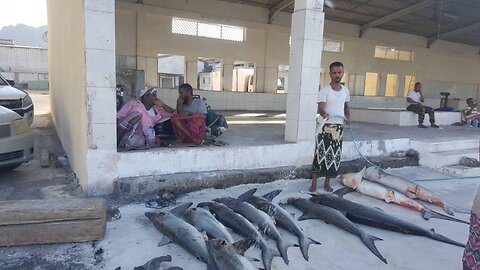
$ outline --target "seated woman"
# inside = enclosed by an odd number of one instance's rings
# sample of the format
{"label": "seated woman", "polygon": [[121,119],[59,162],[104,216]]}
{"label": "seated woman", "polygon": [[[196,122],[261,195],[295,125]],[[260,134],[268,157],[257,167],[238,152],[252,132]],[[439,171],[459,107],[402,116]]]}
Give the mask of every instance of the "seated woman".
{"label": "seated woman", "polygon": [[207,113],[207,109],[204,102],[200,99],[193,99],[193,87],[189,84],[183,84],[179,86],[179,97],[177,101],[177,113],[172,115],[171,118],[176,139],[176,144],[181,143],[193,143],[199,145],[203,143],[206,127],[205,117]]}
{"label": "seated woman", "polygon": [[145,147],[146,143],[146,137],[151,127],[158,123],[170,118],[174,110],[159,99],[156,96],[157,89],[153,88],[145,88],[140,91],[139,98],[138,100],[133,100],[124,105],[117,114],[117,146],[121,148],[132,149]]}

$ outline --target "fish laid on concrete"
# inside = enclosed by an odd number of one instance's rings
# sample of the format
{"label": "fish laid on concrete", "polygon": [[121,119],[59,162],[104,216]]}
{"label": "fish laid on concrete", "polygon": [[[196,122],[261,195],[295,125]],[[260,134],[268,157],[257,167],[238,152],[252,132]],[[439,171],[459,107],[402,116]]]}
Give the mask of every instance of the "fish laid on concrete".
{"label": "fish laid on concrete", "polygon": [[433,229],[427,230],[417,225],[387,214],[382,211],[356,203],[350,201],[333,194],[311,194],[310,202],[311,201],[315,203],[333,208],[346,214],[347,218],[354,222],[402,233],[428,237],[432,239],[457,246],[463,247],[466,245],[450,239],[442,235],[435,233]]}
{"label": "fish laid on concrete", "polygon": [[203,208],[188,208],[192,205],[187,203],[176,207],[175,215],[183,219],[192,225],[200,232],[205,232],[210,239],[224,239],[232,243],[234,242],[234,238],[224,225],[219,222],[211,213],[211,212]]}
{"label": "fish laid on concrete", "polygon": [[469,214],[470,210],[461,208],[453,205],[449,204],[429,190],[423,187],[404,178],[394,175],[388,174],[382,171],[377,168],[372,166],[366,169],[364,176],[367,179],[371,181],[377,182],[400,192],[404,193],[407,197],[412,198],[417,198],[423,201],[442,207],[446,213],[452,215],[456,212]]}
{"label": "fish laid on concrete", "polygon": [[220,239],[216,239],[208,240],[207,245],[210,255],[210,261],[207,267],[208,270],[256,270],[257,268],[252,265],[243,255],[248,248],[255,243],[254,239],[247,238],[232,244],[232,243],[226,240]]}
{"label": "fish laid on concrete", "polygon": [[358,236],[365,245],[369,248],[372,253],[385,263],[387,263],[387,261],[380,253],[377,249],[374,243],[375,240],[381,240],[380,238],[370,235],[365,232],[347,218],[339,211],[333,208],[313,203],[309,199],[299,198],[291,198],[286,202],[297,208],[303,212],[303,215],[297,220],[319,219],[342,229],[354,235]]}
{"label": "fish laid on concrete", "polygon": [[258,226],[259,229],[266,235],[270,237],[276,241],[278,249],[285,263],[289,264],[287,252],[289,245],[283,238],[275,226],[274,220],[270,216],[264,212],[256,208],[251,204],[244,201],[243,198],[250,198],[255,190],[250,190],[243,194],[239,196],[239,199],[231,198],[219,198],[214,200],[214,201],[222,203],[226,205],[237,213],[240,214],[246,218],[252,223]]}
{"label": "fish laid on concrete", "polygon": [[242,216],[236,213],[231,209],[225,205],[221,203],[215,202],[202,202],[197,205],[197,207],[201,207],[208,208],[215,216],[221,223],[237,232],[239,234],[247,238],[251,238],[255,240],[256,245],[261,249],[262,253],[262,259],[265,269],[266,270],[270,270],[273,257],[281,255],[275,250],[269,248],[266,241],[252,223]]}
{"label": "fish laid on concrete", "polygon": [[382,200],[388,203],[393,203],[420,212],[425,220],[429,220],[431,218],[435,218],[458,222],[461,223],[469,224],[469,222],[439,213],[412,199],[397,191],[375,182],[370,181],[363,177],[365,171],[365,167],[363,170],[357,173],[348,173],[337,177],[338,181],[349,188],[351,190],[345,189],[344,195],[350,191],[356,191],[367,196]]}
{"label": "fish laid on concrete", "polygon": [[150,260],[146,263],[144,265],[135,267],[134,270],[164,270],[162,269],[169,270],[183,270],[183,268],[175,266],[173,267],[163,268],[161,265],[162,262],[171,262],[172,260],[171,255],[166,255],[168,256],[163,256],[154,258]]}
{"label": "fish laid on concrete", "polygon": [[292,216],[284,209],[279,205],[272,202],[273,198],[277,196],[282,190],[275,190],[260,197],[256,196],[251,196],[249,200],[255,207],[265,212],[275,220],[277,225],[292,233],[298,237],[300,249],[305,260],[309,259],[308,253],[309,245],[312,244],[320,244],[320,243],[307,237],[304,233],[301,227],[297,224]]}
{"label": "fish laid on concrete", "polygon": [[[164,235],[164,239],[159,244],[159,246],[167,244],[173,241],[207,264],[209,260],[208,251],[204,237],[195,227],[171,213],[165,212],[146,212],[145,214],[159,231]],[[171,211],[175,213],[175,209]]]}

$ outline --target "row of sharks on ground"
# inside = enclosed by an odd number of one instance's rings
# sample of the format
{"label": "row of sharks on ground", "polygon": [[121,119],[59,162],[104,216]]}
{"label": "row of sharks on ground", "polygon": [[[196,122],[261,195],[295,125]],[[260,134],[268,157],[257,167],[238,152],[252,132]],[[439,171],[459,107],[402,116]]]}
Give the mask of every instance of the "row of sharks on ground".
{"label": "row of sharks on ground", "polygon": [[[169,212],[150,212],[144,213],[164,236],[159,246],[174,242],[207,264],[207,270],[242,269],[246,270],[257,269],[251,262],[257,259],[244,256],[245,251],[252,246],[258,247],[261,251],[262,262],[265,270],[270,270],[273,257],[282,257],[285,263],[289,264],[287,250],[291,245],[285,241],[276,226],[281,227],[298,237],[298,245],[305,260],[309,259],[308,250],[310,244],[321,244],[306,235],[291,214],[278,204],[271,201],[282,191],[276,190],[261,196],[255,196],[256,189],[252,189],[236,198],[219,198],[212,201],[199,203],[196,207],[191,207],[192,203],[181,204]],[[358,172],[339,176],[338,180],[347,187],[330,194],[309,193],[311,198],[290,198],[285,202],[302,211],[303,215],[297,220],[318,219],[338,227],[358,237],[372,253],[385,263],[388,262],[376,248],[374,241],[382,239],[368,234],[354,223],[359,223],[401,233],[427,237],[439,241],[461,247],[465,245],[434,232],[385,213],[381,210],[369,207],[344,199],[345,194],[355,191],[368,196],[397,204],[420,212],[424,219],[436,218],[469,224],[468,222],[433,211],[414,198],[443,207],[446,213],[453,215],[454,212],[469,213],[469,211],[449,204],[429,190],[406,179],[386,173],[375,166]],[[137,267],[136,270],[143,270],[163,269],[158,264],[172,258],[168,256],[152,259],[143,266]],[[241,241],[235,242],[227,227],[245,238]],[[276,241],[278,251],[269,247],[264,235]],[[151,269],[149,265],[156,265]],[[182,268],[168,268],[174,270]]]}

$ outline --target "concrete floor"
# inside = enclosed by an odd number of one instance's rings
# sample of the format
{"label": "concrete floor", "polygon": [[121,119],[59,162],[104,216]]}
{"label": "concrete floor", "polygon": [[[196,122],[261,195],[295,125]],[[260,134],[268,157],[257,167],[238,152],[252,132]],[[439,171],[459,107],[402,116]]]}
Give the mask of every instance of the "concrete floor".
{"label": "concrete floor", "polygon": [[[186,269],[206,269],[206,266],[175,244],[160,247],[156,245],[163,237],[143,214],[149,210],[142,203],[120,207],[121,219],[108,223],[105,239],[96,243],[68,244],[7,248],[0,248],[0,269],[17,269],[15,265],[29,265],[36,264],[37,269],[94,269],[131,269],[157,256],[172,255],[173,261],[168,266],[178,265]],[[460,270],[463,249],[422,237],[406,235],[360,225],[367,233],[385,239],[376,243],[379,250],[388,261],[387,266],[379,260],[362,244],[358,238],[318,219],[298,222],[308,236],[321,242],[321,246],[311,245],[310,250],[310,261],[305,261],[298,248],[292,247],[288,250],[290,265],[286,266],[280,258],[274,258],[272,269],[387,269]],[[187,202],[197,203],[222,196],[236,196],[253,187],[259,188],[257,194],[263,194],[275,189],[283,190],[276,200],[283,202],[286,198],[304,196],[297,191],[307,189],[309,182],[306,178],[295,180],[280,180],[272,183],[243,185],[221,190],[208,189],[188,194],[178,198],[178,203]],[[434,228],[437,232],[460,242],[466,242],[468,233],[468,225],[433,219],[429,221],[423,220],[417,212],[352,193],[347,195],[347,199],[372,207],[379,207],[388,213],[426,228]],[[476,186],[480,183],[479,179],[431,182],[421,182],[424,186],[433,190],[449,202],[470,209]],[[445,176],[420,166],[390,170],[393,173],[411,178],[434,178]],[[252,248],[247,251],[247,255],[259,258],[259,249]],[[289,242],[296,243],[296,239],[281,229],[282,234]],[[301,213],[288,205],[286,209],[298,218]],[[468,214],[456,214],[458,218],[469,220]],[[95,257],[95,252],[99,253],[100,248],[104,253]],[[333,188],[341,188],[336,181]],[[274,248],[274,242],[269,239],[269,244]],[[34,269],[32,266],[21,269]],[[433,206],[436,211],[443,211]],[[259,268],[261,263],[255,263]]]}
{"label": "concrete floor", "polygon": [[[277,112],[220,112],[225,115],[230,127],[219,139],[223,140],[231,145],[263,145],[284,143],[285,121],[285,114]],[[468,139],[480,139],[480,128],[463,127],[455,126],[443,126],[439,129],[430,128],[426,129],[422,129],[415,127],[404,127],[384,125],[371,123],[353,122],[350,127],[345,130],[345,141],[349,141],[353,140],[353,136],[357,141],[380,140],[407,138],[418,140],[429,140],[442,141]],[[353,135],[349,129],[353,129]]]}

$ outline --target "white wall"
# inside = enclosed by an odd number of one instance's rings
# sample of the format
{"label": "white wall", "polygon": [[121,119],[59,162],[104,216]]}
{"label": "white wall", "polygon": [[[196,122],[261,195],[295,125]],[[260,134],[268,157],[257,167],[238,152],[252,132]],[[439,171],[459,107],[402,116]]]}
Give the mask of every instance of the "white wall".
{"label": "white wall", "polygon": [[[191,1],[183,1],[167,0],[163,1],[145,0],[145,5],[127,4],[126,1],[117,2],[117,54],[130,56],[151,57],[158,53],[167,53],[184,55],[193,59],[199,56],[213,57],[224,60],[225,65],[236,60],[256,62],[257,68],[257,92],[276,93],[277,64],[288,64],[289,50],[288,40],[290,35],[290,14],[280,13],[275,19],[273,25],[267,25],[268,9],[213,0]],[[398,95],[403,97],[404,79],[405,75],[415,75],[418,81],[423,82],[426,98],[439,98],[442,91],[452,92],[451,98],[464,98],[477,95],[480,79],[480,60],[477,47],[442,41],[436,42],[431,49],[426,49],[426,38],[417,36],[378,29],[369,29],[362,38],[358,38],[359,29],[357,25],[326,21],[324,37],[344,42],[344,53],[324,53],[322,59],[323,70],[327,70],[328,64],[334,61],[343,61],[348,74],[358,74],[362,77],[367,72],[376,72],[380,74],[380,93],[384,93],[386,76],[390,73],[398,75]],[[246,42],[242,43],[171,34],[171,16],[195,19],[204,21],[247,27]],[[414,51],[414,62],[408,62],[373,58],[375,45],[396,47],[397,49]],[[148,76],[156,77],[155,72],[147,72],[147,82],[156,82]],[[362,94],[364,89],[351,89],[353,93]],[[458,75],[459,66],[463,72]]]}
{"label": "white wall", "polygon": [[48,49],[42,48],[8,45],[0,45],[0,74],[9,79],[15,80],[17,84],[27,83],[28,81],[47,80],[48,78]]}
{"label": "white wall", "polygon": [[82,0],[73,0],[69,1],[59,0],[47,0],[49,40],[48,45],[50,78],[49,76],[52,116],[57,133],[68,156],[73,170],[83,187],[87,187],[87,150],[88,146],[87,137],[87,114],[85,89],[86,85],[85,78],[85,24],[77,22],[84,22],[84,8]]}

